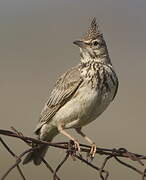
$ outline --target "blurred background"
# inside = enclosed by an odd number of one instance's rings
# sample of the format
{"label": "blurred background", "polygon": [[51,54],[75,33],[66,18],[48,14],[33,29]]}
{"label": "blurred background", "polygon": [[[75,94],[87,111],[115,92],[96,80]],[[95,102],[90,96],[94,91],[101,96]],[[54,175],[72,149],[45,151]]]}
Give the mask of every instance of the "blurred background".
{"label": "blurred background", "polygon": [[[95,121],[84,128],[85,133],[94,140],[99,147],[114,148],[124,147],[133,152],[141,153],[146,155],[146,145],[145,141],[146,133],[145,129],[146,125],[145,113],[146,109],[146,60],[145,56],[146,50],[146,20],[145,16],[146,8],[146,0],[140,0],[76,0],[1,0],[0,3],[0,117],[0,129],[8,129],[12,126],[21,131],[25,135],[34,137],[33,132],[37,122],[41,110],[57,78],[70,67],[76,65],[79,61],[79,49],[71,43],[81,37],[87,30],[91,19],[95,16],[98,20],[107,43],[111,59],[119,78],[120,85],[118,93],[114,101],[106,111]],[[83,179],[99,179],[96,171],[77,161],[73,162],[71,158],[58,173],[63,180]],[[136,180],[141,178],[138,174],[118,164],[112,159],[106,168],[110,173],[110,179],[115,180],[131,179]],[[27,179],[46,180],[52,178],[51,173],[42,165],[36,168],[32,163],[22,168],[27,178]],[[0,144],[0,177],[10,166],[15,161],[6,150]],[[46,158],[54,169],[64,156],[64,151],[54,148],[50,148],[47,154]],[[4,137],[6,141],[17,154],[27,149],[28,146],[16,139]],[[15,169],[8,177],[7,180],[11,180],[22,179]],[[103,159],[97,155],[94,161],[96,165],[100,166]],[[60,135],[53,140],[57,142],[68,139]],[[84,144],[85,142],[72,130],[69,131]],[[135,161],[133,165],[141,168]]]}

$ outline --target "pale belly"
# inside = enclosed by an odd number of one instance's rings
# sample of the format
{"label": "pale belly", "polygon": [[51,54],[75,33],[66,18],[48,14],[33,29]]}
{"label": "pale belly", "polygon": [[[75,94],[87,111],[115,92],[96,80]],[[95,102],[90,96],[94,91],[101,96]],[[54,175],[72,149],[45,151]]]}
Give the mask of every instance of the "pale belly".
{"label": "pale belly", "polygon": [[52,119],[51,124],[54,126],[58,126],[61,122],[65,129],[66,128],[74,128],[81,127],[86,125],[97,118],[101,113],[105,110],[112,100],[113,96],[115,90],[112,91],[106,94],[103,94],[102,96],[94,89],[91,90],[89,87],[82,87],[76,96],[68,102],[61,108],[59,110],[56,114]]}

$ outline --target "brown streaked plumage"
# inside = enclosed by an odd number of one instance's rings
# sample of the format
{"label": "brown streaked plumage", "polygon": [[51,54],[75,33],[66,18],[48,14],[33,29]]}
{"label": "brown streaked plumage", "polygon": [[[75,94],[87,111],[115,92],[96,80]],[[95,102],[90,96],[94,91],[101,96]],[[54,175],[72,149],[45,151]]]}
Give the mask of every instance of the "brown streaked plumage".
{"label": "brown streaked plumage", "polygon": [[[80,63],[65,73],[60,77],[56,83],[48,101],[46,103],[41,113],[38,124],[35,130],[35,132],[38,136],[39,139],[47,141],[52,141],[55,136],[60,133],[66,136],[70,139],[74,141],[76,148],[80,151],[79,143],[68,133],[64,130],[69,128],[73,128],[92,145],[90,156],[93,157],[96,151],[96,147],[93,141],[88,137],[81,131],[82,127],[88,124],[97,118],[101,114],[104,112],[104,111],[113,100],[117,92],[118,86],[118,81],[117,77],[110,60],[107,48],[106,43],[100,31],[95,19],[94,17],[87,32],[82,39],[74,42],[80,49]],[[41,162],[41,159],[45,154],[48,148],[46,145],[39,148],[39,150],[32,152],[28,154],[23,163],[25,164],[33,160],[34,164],[38,166]]]}
{"label": "brown streaked plumage", "polygon": [[58,110],[69,100],[76,91],[83,80],[80,75],[80,72],[78,67],[74,67],[68,71],[61,76],[57,81],[52,92],[51,93],[50,97],[46,104],[46,105],[43,109],[41,113],[39,122],[35,130],[35,133],[38,134],[40,129],[44,123],[48,123]]}

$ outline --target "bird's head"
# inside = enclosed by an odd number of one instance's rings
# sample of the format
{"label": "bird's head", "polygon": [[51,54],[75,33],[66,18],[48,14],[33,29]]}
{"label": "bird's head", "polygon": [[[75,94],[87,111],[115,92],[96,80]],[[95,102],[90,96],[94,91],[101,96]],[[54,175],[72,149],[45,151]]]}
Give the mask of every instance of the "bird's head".
{"label": "bird's head", "polygon": [[100,58],[105,56],[108,55],[107,47],[105,41],[103,37],[103,34],[100,32],[98,24],[96,22],[96,18],[93,18],[93,19],[90,26],[88,30],[83,37],[79,40],[72,42],[76,45],[79,46],[81,54],[81,60],[83,63],[94,60],[96,61],[100,60]]}

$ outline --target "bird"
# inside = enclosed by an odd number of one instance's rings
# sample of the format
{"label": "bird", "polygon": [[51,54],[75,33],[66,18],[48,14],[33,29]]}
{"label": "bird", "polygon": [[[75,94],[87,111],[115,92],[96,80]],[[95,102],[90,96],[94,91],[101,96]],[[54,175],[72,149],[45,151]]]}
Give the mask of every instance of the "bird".
{"label": "bird", "polygon": [[[93,140],[92,140],[81,130],[84,126],[89,124],[102,114],[114,99],[117,93],[119,83],[118,78],[111,62],[108,51],[107,46],[98,24],[95,17],[94,17],[91,22],[86,33],[78,40],[72,42],[79,47],[80,51],[80,62],[75,66],[65,72],[56,82],[53,89],[50,94],[50,96],[40,114],[39,121],[34,132],[39,140],[50,142],[59,134],[62,134],[74,142],[74,145],[80,153],[80,146],[78,141],[65,130],[68,129],[75,129],[77,133],[83,137],[91,146],[91,149],[89,153],[90,157],[94,157],[96,150],[96,146]],[[40,165],[48,149],[48,145],[41,145],[38,149],[31,152],[24,158],[23,164],[27,164],[28,162],[33,161],[35,165]]]}

